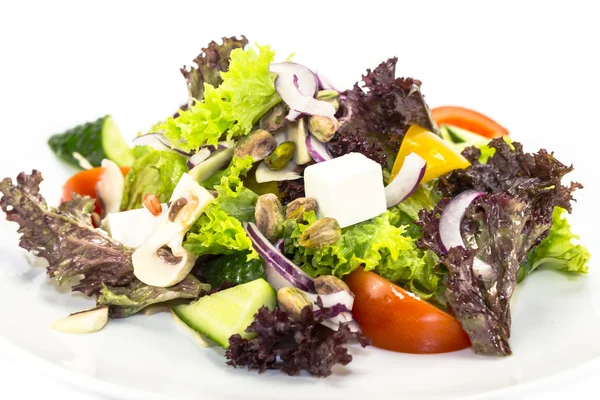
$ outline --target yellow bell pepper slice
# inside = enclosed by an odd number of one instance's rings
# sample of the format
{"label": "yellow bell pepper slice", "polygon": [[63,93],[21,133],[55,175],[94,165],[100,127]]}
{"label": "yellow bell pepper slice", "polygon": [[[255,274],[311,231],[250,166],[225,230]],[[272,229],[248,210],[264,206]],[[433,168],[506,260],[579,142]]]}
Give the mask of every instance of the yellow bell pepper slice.
{"label": "yellow bell pepper slice", "polygon": [[469,166],[470,162],[458,152],[452,148],[450,144],[438,136],[422,127],[417,125],[412,125],[408,130],[403,140],[392,170],[390,181],[397,175],[401,168],[406,157],[413,152],[417,154],[426,160],[427,164],[425,173],[421,183],[427,182],[456,169],[463,169]]}

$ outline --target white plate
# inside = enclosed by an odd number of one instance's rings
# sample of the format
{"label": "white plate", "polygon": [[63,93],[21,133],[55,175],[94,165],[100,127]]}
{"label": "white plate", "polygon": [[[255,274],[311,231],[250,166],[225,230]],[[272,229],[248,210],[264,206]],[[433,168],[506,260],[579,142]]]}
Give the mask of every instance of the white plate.
{"label": "white plate", "polygon": [[[47,135],[110,112],[130,137],[166,115],[185,99],[185,88],[176,68],[194,57],[200,46],[221,35],[245,31],[250,40],[273,44],[281,58],[296,50],[299,60],[347,85],[388,56],[399,55],[398,75],[413,75],[423,80],[423,90],[431,106],[446,104],[470,105],[500,120],[530,151],[542,147],[555,150],[558,158],[577,167],[573,178],[585,183],[571,221],[592,251],[598,220],[597,128],[597,124],[598,63],[587,49],[598,32],[589,10],[546,8],[542,19],[534,6],[519,5],[519,13],[509,7],[476,13],[472,8],[456,11],[455,6],[415,4],[396,8],[369,3],[369,7],[299,6],[293,11],[280,10],[278,3],[250,6],[226,17],[202,18],[207,11],[200,4],[163,7],[121,5],[117,10],[104,6],[84,11],[75,4],[48,18],[55,5],[39,4],[34,16],[24,7],[13,11],[0,36],[14,38],[2,44],[3,63],[0,77],[3,144],[0,148],[0,168],[3,176],[38,167],[45,175],[42,191],[52,203],[58,200],[60,186],[72,171],[55,160],[44,142]],[[588,277],[567,277],[551,271],[538,272],[517,288],[513,301],[513,357],[503,358],[477,357],[468,350],[444,355],[424,356],[398,354],[375,349],[353,349],[354,361],[327,379],[264,374],[226,367],[221,351],[199,348],[163,314],[111,322],[101,333],[85,336],[65,335],[47,330],[48,323],[93,303],[88,299],[55,287],[40,269],[28,267],[21,254],[13,225],[0,220],[0,304],[4,305],[0,328],[0,350],[27,359],[36,370],[59,377],[84,388],[127,399],[163,396],[173,399],[252,398],[330,398],[358,399],[366,396],[451,397],[508,389],[580,367],[600,356],[600,285],[597,261],[593,260]],[[262,17],[263,10],[271,10],[271,17]]]}

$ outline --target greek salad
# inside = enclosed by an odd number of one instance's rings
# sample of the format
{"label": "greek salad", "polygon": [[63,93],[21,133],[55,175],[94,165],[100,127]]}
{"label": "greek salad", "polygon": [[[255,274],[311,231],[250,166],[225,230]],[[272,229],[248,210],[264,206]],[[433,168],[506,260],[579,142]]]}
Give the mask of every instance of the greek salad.
{"label": "greek salad", "polygon": [[454,105],[429,109],[417,79],[396,77],[397,58],[388,59],[365,73],[352,88],[337,88],[319,71],[277,56],[270,46],[250,45],[244,35],[211,42],[182,73],[188,88],[188,102],[127,144],[110,115],[49,137],[48,144],[59,159],[78,171],[64,184],[62,202],[56,207],[49,206],[38,189],[43,176],[37,169],[0,182],[0,205],[8,220],[17,223],[21,246],[33,264],[45,266],[48,276],[95,300],[97,307],[73,313],[50,327],[69,334],[99,332],[111,319],[127,318],[161,306],[202,345],[223,347],[227,365],[264,371],[272,368],[293,376],[305,371],[315,376],[328,377],[334,365],[353,361],[347,346],[353,343],[399,352],[422,354],[451,352],[469,348],[478,355],[510,356],[511,298],[520,281],[534,278],[536,269],[555,269],[557,281],[571,274],[587,274],[590,255],[566,220],[581,184],[563,180],[572,169],[546,150],[529,153],[497,122],[474,110]]}

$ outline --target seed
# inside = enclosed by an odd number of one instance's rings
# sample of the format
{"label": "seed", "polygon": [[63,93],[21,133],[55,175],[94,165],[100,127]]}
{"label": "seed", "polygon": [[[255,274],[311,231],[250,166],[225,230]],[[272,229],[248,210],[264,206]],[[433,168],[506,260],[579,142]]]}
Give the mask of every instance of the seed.
{"label": "seed", "polygon": [[303,215],[306,212],[313,211],[317,211],[317,203],[315,199],[311,198],[302,197],[294,200],[289,203],[286,207],[286,219],[292,218],[299,222],[302,221]]}
{"label": "seed", "polygon": [[330,275],[318,276],[314,281],[315,289],[317,294],[326,295],[336,293],[341,291],[345,291],[350,292],[349,287],[340,279],[334,276]]}
{"label": "seed", "polygon": [[267,131],[262,129],[258,129],[245,138],[239,141],[234,152],[235,157],[244,158],[249,154],[255,162],[263,160],[277,148],[277,142],[273,136]]}
{"label": "seed", "polygon": [[280,144],[264,161],[267,166],[273,171],[277,171],[281,170],[286,167],[294,155],[295,149],[295,145],[292,141],[287,141]]}
{"label": "seed", "polygon": [[157,216],[161,215],[162,211],[162,206],[158,198],[155,194],[154,194],[149,193],[144,196],[143,203],[146,209],[155,216]]}
{"label": "seed", "polygon": [[277,196],[271,193],[268,193],[260,196],[257,201],[255,209],[255,218],[258,229],[271,241],[273,241],[280,237],[283,229],[283,223],[284,219],[283,208]]}
{"label": "seed", "polygon": [[300,245],[306,248],[317,248],[336,243],[341,237],[341,228],[337,221],[333,218],[324,218],[317,221],[304,230],[299,239]]}
{"label": "seed", "polygon": [[312,303],[306,294],[302,291],[294,287],[285,287],[280,289],[277,293],[277,298],[280,309],[284,311],[289,313],[292,318],[296,319],[300,319],[302,310],[307,306],[311,306],[312,308]]}

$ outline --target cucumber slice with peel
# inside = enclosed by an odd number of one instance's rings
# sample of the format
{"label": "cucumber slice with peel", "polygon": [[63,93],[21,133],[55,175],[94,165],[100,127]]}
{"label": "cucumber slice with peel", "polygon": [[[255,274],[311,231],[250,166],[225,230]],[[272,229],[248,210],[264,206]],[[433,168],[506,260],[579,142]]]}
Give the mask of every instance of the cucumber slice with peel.
{"label": "cucumber slice with peel", "polygon": [[90,166],[94,167],[99,167],[104,158],[110,159],[120,166],[131,166],[134,160],[132,150],[124,140],[118,127],[109,115],[100,118],[95,121],[82,124],[75,127],[63,133],[54,135],[48,140],[48,144],[55,154],[62,160],[78,169],[84,169]]}
{"label": "cucumber slice with peel", "polygon": [[263,279],[258,279],[253,281],[203,297],[191,304],[175,306],[172,311],[187,325],[224,348],[229,347],[229,338],[236,333],[245,338],[250,339],[254,336],[244,331],[252,323],[255,315],[261,307],[265,306],[272,310],[277,303],[275,290]]}

